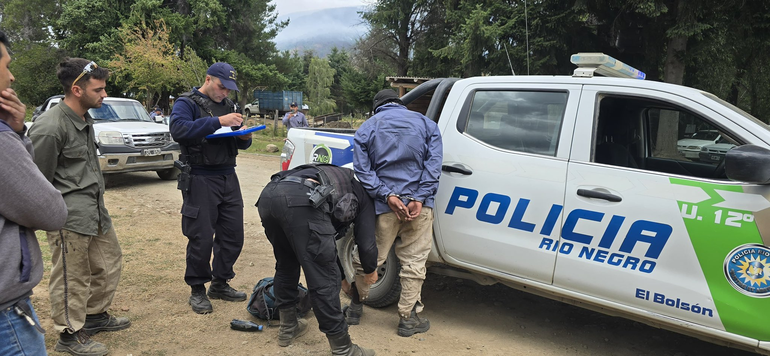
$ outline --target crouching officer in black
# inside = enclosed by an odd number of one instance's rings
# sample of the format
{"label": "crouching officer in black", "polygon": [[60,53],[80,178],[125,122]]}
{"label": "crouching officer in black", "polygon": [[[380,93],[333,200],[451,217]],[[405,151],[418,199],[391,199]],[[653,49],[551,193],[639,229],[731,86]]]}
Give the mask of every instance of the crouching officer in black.
{"label": "crouching officer in black", "polygon": [[[182,215],[182,231],[188,239],[186,262],[185,282],[192,288],[189,302],[194,312],[201,314],[211,313],[213,309],[208,297],[230,301],[244,301],[247,295],[230,287],[228,281],[235,276],[233,266],[240,254],[244,243],[243,216],[243,202],[239,183],[235,170],[238,149],[247,149],[251,144],[251,134],[231,137],[208,139],[204,137],[223,127],[230,127],[234,130],[242,125],[242,115],[235,112],[235,104],[227,97],[231,90],[239,91],[235,83],[236,75],[233,66],[220,61],[209,68],[203,85],[179,96],[172,110],[170,126],[171,135],[181,146],[180,162],[176,162],[181,171],[178,188],[182,191],[183,198]],[[211,281],[207,296],[205,283]],[[215,257],[210,265],[212,250]]]}
{"label": "crouching officer in black", "polygon": [[374,234],[375,224],[375,214],[373,201],[362,186],[354,177],[352,170],[331,165],[320,164],[316,165],[308,164],[274,174],[263,190],[257,204],[259,214],[267,237],[273,246],[276,263],[274,282],[275,305],[279,310],[280,326],[278,340],[280,346],[289,346],[293,340],[306,333],[307,321],[298,319],[296,307],[298,300],[297,284],[299,280],[301,267],[305,274],[312,306],[321,332],[325,333],[329,341],[333,355],[375,355],[374,351],[362,348],[352,343],[340,304],[341,272],[337,262],[336,238],[342,237],[350,224],[354,223],[355,238],[367,281],[376,282],[377,247]]}

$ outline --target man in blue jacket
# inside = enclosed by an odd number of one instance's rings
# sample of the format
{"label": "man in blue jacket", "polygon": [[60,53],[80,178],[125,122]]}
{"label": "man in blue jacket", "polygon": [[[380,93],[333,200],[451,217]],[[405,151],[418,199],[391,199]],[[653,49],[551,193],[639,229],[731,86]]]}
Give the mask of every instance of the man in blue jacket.
{"label": "man in blue jacket", "polygon": [[[417,316],[423,309],[421,290],[426,271],[425,264],[431,248],[434,199],[437,190],[443,156],[441,136],[437,124],[420,113],[408,110],[392,90],[386,89],[377,93],[373,99],[375,115],[365,122],[355,133],[354,168],[357,176],[375,202],[378,266],[384,262],[397,237],[401,238],[395,245],[395,251],[401,265],[400,278],[402,288],[398,307],[399,316],[398,335],[406,337],[429,330],[429,320]],[[357,267],[355,288],[351,288],[352,302],[346,311],[347,323],[353,325],[357,324],[363,311],[361,302],[368,296],[369,285],[361,278],[361,269]]]}
{"label": "man in blue jacket", "polygon": [[[185,282],[192,287],[189,302],[194,312],[201,314],[211,313],[213,309],[208,297],[230,301],[246,301],[246,294],[232,288],[227,282],[235,276],[233,266],[241,252],[244,240],[243,219],[243,201],[239,183],[235,170],[238,149],[247,149],[251,144],[251,134],[230,137],[205,139],[222,127],[230,127],[234,130],[242,126],[242,115],[235,110],[235,105],[228,97],[231,90],[238,91],[236,83],[236,73],[232,66],[222,61],[209,66],[204,84],[199,88],[193,88],[191,92],[182,94],[175,104],[171,114],[170,131],[173,138],[180,144],[181,154],[180,159],[189,170],[179,175],[179,187],[183,194],[182,219],[182,231],[188,239],[186,258]],[[207,293],[205,286],[206,282],[212,282]],[[213,263],[210,263],[213,250]]]}

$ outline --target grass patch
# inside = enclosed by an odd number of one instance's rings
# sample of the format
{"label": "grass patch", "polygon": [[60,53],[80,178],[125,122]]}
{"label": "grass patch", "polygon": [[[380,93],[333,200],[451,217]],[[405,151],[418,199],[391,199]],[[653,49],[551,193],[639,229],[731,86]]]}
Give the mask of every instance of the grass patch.
{"label": "grass patch", "polygon": [[[281,152],[287,132],[286,128],[280,125],[274,130],[272,122],[266,122],[266,129],[254,132],[252,136],[252,145],[244,152],[256,153],[279,156]],[[278,152],[268,152],[266,148],[270,144],[278,146],[279,150]],[[256,126],[261,124],[261,122],[249,122],[250,126]]]}
{"label": "grass patch", "polygon": [[[252,141],[252,145],[247,149],[243,151],[251,153],[257,153],[270,155],[279,156],[283,147],[284,142],[284,138],[278,138],[264,137],[261,135],[254,135]],[[273,144],[279,147],[279,152],[268,152],[266,148],[268,144]]]}
{"label": "grass patch", "polygon": [[42,254],[43,261],[45,261],[44,266],[44,272],[50,272],[51,266],[51,258],[52,256],[48,242],[46,232],[41,230],[36,230],[35,233],[37,239],[39,243]]}

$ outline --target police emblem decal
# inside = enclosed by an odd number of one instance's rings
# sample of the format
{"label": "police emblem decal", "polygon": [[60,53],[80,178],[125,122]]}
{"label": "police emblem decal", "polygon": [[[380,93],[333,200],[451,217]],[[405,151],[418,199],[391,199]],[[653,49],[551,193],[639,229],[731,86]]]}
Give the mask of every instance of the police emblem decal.
{"label": "police emblem decal", "polygon": [[731,286],[741,293],[751,297],[764,298],[770,297],[770,249],[762,245],[756,244],[746,244],[738,247],[731,251],[727,256],[724,263],[724,270],[725,276]]}
{"label": "police emblem decal", "polygon": [[330,149],[326,146],[322,144],[317,144],[311,152],[311,163],[317,163],[332,164],[332,153]]}

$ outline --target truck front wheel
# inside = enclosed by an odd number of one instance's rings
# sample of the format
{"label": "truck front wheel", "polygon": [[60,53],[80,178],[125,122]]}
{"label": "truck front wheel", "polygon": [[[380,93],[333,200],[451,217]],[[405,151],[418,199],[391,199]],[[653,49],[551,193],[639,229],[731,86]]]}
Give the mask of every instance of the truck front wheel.
{"label": "truck front wheel", "polygon": [[180,172],[180,170],[176,168],[171,168],[169,169],[160,170],[156,171],[156,172],[160,179],[165,180],[172,180],[176,179]]}
{"label": "truck front wheel", "polygon": [[[400,296],[401,288],[399,272],[401,267],[392,247],[385,262],[377,268],[378,276],[378,281],[370,287],[369,298],[363,303],[376,308],[386,307],[398,301]],[[351,226],[346,236],[337,241],[338,251],[338,256],[343,267],[345,277],[352,282],[355,272],[352,264],[354,253],[358,254],[353,235],[353,227]]]}

